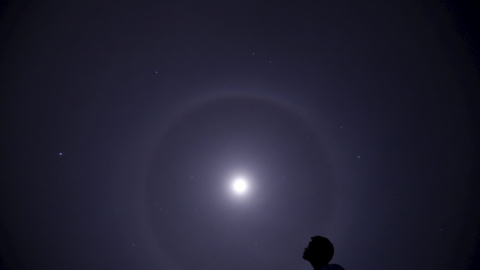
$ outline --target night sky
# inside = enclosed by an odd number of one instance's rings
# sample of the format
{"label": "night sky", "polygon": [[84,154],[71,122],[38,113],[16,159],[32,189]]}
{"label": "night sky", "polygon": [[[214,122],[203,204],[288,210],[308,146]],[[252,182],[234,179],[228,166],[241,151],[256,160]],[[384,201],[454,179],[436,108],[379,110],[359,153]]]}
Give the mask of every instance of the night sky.
{"label": "night sky", "polygon": [[[233,269],[312,269],[301,256],[312,235],[326,235],[336,247],[333,261],[348,270],[389,269],[478,269],[480,264],[479,101],[477,92],[480,88],[478,29],[473,27],[479,10],[474,5],[440,1],[179,1],[18,1],[5,2],[1,9],[0,129],[1,151],[0,197],[0,269],[135,269],[142,270]],[[241,193],[233,190],[234,179],[244,179],[247,188]]]}

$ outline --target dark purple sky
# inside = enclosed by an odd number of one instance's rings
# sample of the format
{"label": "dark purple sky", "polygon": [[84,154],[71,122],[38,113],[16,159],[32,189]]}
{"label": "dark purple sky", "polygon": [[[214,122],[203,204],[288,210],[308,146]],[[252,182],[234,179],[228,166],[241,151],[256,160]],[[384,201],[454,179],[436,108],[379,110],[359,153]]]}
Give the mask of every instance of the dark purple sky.
{"label": "dark purple sky", "polygon": [[[312,269],[301,257],[311,235],[324,235],[334,243],[336,252],[332,262],[351,270],[388,269],[478,269],[480,205],[478,125],[479,114],[478,30],[472,27],[477,13],[473,5],[438,1],[81,1],[10,1],[1,8],[1,82],[0,269],[181,269]],[[240,174],[248,180],[249,191],[241,197],[231,192],[231,180]]]}

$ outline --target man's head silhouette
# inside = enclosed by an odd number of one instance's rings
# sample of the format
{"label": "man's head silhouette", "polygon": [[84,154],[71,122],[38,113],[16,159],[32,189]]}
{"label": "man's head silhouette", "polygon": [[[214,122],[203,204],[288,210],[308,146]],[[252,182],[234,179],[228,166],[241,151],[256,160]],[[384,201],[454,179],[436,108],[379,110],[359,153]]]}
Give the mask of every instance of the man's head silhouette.
{"label": "man's head silhouette", "polygon": [[314,269],[319,269],[324,266],[328,264],[332,258],[334,254],[334,249],[333,245],[327,238],[320,236],[311,237],[311,241],[305,250],[303,254],[303,258],[311,263]]}

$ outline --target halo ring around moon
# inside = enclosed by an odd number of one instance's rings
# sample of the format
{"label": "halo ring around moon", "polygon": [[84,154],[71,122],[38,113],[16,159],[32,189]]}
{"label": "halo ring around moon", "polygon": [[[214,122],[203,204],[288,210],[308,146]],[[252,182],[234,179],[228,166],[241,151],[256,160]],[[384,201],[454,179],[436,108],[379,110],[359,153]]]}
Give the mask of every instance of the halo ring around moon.
{"label": "halo ring around moon", "polygon": [[[230,95],[219,94],[215,95],[193,99],[182,106],[171,115],[166,124],[156,135],[156,144],[161,146],[165,134],[177,124],[190,115],[202,109],[223,101],[249,99],[264,103],[267,106],[279,108],[289,114],[295,115],[302,122],[301,124],[306,126],[310,129],[313,130],[318,140],[321,144],[324,143],[322,139],[319,135],[318,128],[308,121],[308,112],[306,113],[304,109],[293,105],[288,101],[273,97],[250,94],[251,95]],[[147,217],[148,234],[157,239],[156,227],[154,221],[149,217],[149,206],[147,200],[150,190],[149,185],[149,175],[148,171],[151,166],[157,166],[151,163],[147,167],[146,177],[143,190],[143,199],[144,203],[143,210]],[[160,251],[164,249],[163,244],[155,240],[157,248]],[[157,150],[158,146],[153,148],[152,156]],[[153,162],[153,158],[150,158],[150,162]]]}

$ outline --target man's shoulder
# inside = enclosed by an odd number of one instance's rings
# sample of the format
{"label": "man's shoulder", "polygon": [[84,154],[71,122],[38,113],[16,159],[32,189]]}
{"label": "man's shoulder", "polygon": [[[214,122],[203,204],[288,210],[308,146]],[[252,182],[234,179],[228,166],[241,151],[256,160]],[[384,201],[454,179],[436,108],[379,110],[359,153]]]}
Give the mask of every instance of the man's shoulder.
{"label": "man's shoulder", "polygon": [[337,264],[329,264],[327,265],[320,269],[323,270],[346,270],[343,267]]}

